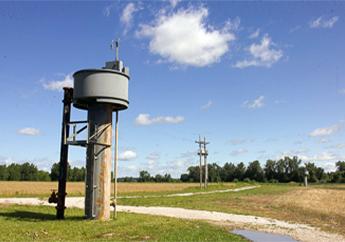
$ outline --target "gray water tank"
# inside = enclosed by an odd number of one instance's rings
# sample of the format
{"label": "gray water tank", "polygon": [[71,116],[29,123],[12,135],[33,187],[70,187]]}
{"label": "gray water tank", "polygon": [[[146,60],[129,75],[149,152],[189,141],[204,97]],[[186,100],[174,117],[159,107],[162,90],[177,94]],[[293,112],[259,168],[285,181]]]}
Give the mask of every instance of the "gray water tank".
{"label": "gray water tank", "polygon": [[[90,104],[103,103],[112,104],[113,109],[114,111],[127,109],[129,104],[128,97],[128,90],[129,72],[127,67],[122,67],[120,61],[117,66],[115,62],[107,62],[105,69],[85,69],[77,71],[73,75],[74,81],[73,104],[76,108],[84,109],[88,109]],[[110,70],[109,63],[114,63],[113,67]]]}

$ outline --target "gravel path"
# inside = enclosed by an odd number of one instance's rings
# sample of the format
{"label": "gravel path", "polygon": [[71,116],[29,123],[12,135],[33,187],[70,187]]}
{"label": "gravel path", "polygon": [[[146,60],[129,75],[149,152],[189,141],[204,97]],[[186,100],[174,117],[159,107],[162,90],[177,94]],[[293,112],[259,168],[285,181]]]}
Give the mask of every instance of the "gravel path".
{"label": "gravel path", "polygon": [[196,195],[200,195],[218,193],[237,192],[254,189],[259,187],[261,186],[247,186],[243,187],[231,189],[216,190],[203,192],[199,192],[181,193],[177,193],[165,195],[152,195],[134,196],[120,196],[117,198],[124,198],[128,199],[133,198],[150,198],[169,197],[183,197]]}
{"label": "gravel path", "polygon": [[[295,224],[268,218],[245,215],[240,215],[218,212],[168,207],[154,207],[132,206],[118,206],[116,211],[163,216],[186,219],[204,220],[219,224],[233,226],[240,228],[247,228],[280,234],[288,235],[300,241],[311,242],[326,242],[345,241],[345,238],[340,235],[324,232],[316,228],[302,224]],[[0,203],[7,204],[34,205],[46,205],[55,206],[55,204],[50,204],[46,201],[41,200],[37,198],[0,198]],[[69,207],[84,208],[84,198],[80,197],[71,197],[66,199],[66,206]]]}

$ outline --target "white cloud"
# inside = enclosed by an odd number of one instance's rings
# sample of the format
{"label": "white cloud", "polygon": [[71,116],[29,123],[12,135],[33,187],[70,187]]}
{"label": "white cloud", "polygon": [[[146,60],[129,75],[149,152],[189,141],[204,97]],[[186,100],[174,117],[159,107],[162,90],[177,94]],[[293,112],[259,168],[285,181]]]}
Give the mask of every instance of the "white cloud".
{"label": "white cloud", "polygon": [[121,23],[125,26],[124,33],[125,35],[130,27],[131,27],[133,19],[134,13],[140,10],[142,8],[140,8],[133,3],[131,2],[132,3],[128,3],[123,10],[121,15],[120,18]]}
{"label": "white cloud", "polygon": [[117,5],[114,3],[112,3],[110,4],[103,9],[103,14],[107,17],[109,17],[111,14],[112,9]]}
{"label": "white cloud", "polygon": [[325,171],[326,172],[332,172],[336,171],[336,167],[335,162],[327,162],[323,163],[320,163],[319,166],[321,166]]}
{"label": "white cloud", "polygon": [[327,152],[322,152],[322,153],[311,156],[301,154],[297,156],[302,160],[305,161],[325,161],[336,160],[337,158],[338,157],[334,154]]}
{"label": "white cloud", "polygon": [[210,99],[207,103],[200,107],[202,108],[199,109],[204,110],[208,110],[213,104],[213,103]]}
{"label": "white cloud", "polygon": [[231,145],[236,145],[243,144],[249,141],[246,139],[231,139],[230,142]]}
{"label": "white cloud", "polygon": [[229,50],[229,42],[235,39],[235,37],[226,26],[222,29],[217,29],[211,26],[206,23],[206,18],[208,15],[208,9],[202,7],[198,8],[194,8],[182,9],[171,14],[168,14],[164,12],[160,14],[152,25],[141,25],[137,34],[138,37],[146,37],[150,38],[149,49],[151,53],[159,55],[166,61],[174,64],[201,67],[209,65],[218,62],[223,55]]}
{"label": "white cloud", "polygon": [[20,129],[16,132],[21,135],[34,136],[40,135],[40,133],[41,133],[39,129],[34,128],[30,127],[28,127]]}
{"label": "white cloud", "polygon": [[119,160],[126,161],[134,160],[137,156],[136,152],[132,150],[126,150],[122,152],[119,155]]}
{"label": "white cloud", "polygon": [[243,106],[250,109],[255,109],[262,108],[264,105],[264,96],[259,96],[259,97],[252,101],[250,101],[248,100],[243,103]]}
{"label": "white cloud", "polygon": [[180,116],[162,116],[152,117],[148,114],[139,114],[136,119],[135,122],[137,125],[143,125],[162,124],[176,124],[180,123],[184,121],[184,117]]}
{"label": "white cloud", "polygon": [[158,160],[160,158],[160,154],[156,152],[153,152],[149,154],[146,158],[149,160]]}
{"label": "white cloud", "polygon": [[343,124],[341,123],[327,127],[319,128],[318,128],[309,133],[309,136],[314,137],[319,137],[328,136],[334,134],[338,132],[343,128]]}
{"label": "white cloud", "polygon": [[344,95],[345,93],[345,88],[340,89],[338,90],[339,94],[340,94]]}
{"label": "white cloud", "polygon": [[242,69],[248,67],[252,66],[265,67],[270,67],[275,63],[279,61],[283,56],[283,51],[279,49],[275,49],[272,47],[274,44],[271,39],[268,35],[266,35],[262,38],[261,43],[257,44],[253,43],[246,51],[250,53],[250,57],[251,58],[240,61],[237,62],[233,67]]}
{"label": "white cloud", "polygon": [[56,80],[45,82],[43,82],[43,85],[44,89],[48,90],[57,91],[63,91],[63,87],[73,87],[73,79],[72,75],[67,75],[61,80]]}
{"label": "white cloud", "polygon": [[335,148],[340,149],[344,149],[345,147],[345,143],[338,143],[340,144],[336,144],[335,147]]}
{"label": "white cloud", "polygon": [[181,0],[169,0],[169,2],[172,8],[175,8],[177,5]]}
{"label": "white cloud", "polygon": [[339,159],[341,159],[341,157],[335,154],[328,151],[324,151],[320,153],[313,155],[308,155],[308,149],[302,149],[300,150],[291,151],[287,152],[283,152],[278,158],[277,156],[278,159],[283,158],[287,156],[289,157],[296,156],[304,162],[308,162],[327,161],[335,161]]}
{"label": "white cloud", "polygon": [[241,148],[241,149],[234,150],[231,152],[230,153],[231,156],[236,156],[244,154],[248,152],[248,150],[246,149]]}
{"label": "white cloud", "polygon": [[255,39],[255,38],[259,37],[260,33],[260,29],[258,28],[257,30],[250,34],[249,38],[251,39]]}
{"label": "white cloud", "polygon": [[159,161],[160,155],[160,154],[156,152],[153,152],[151,153],[146,157],[148,165],[148,166],[151,170],[155,165],[157,161],[158,159]]}
{"label": "white cloud", "polygon": [[332,28],[339,19],[339,17],[338,16],[334,16],[330,18],[326,19],[322,16],[321,16],[316,19],[310,22],[309,24],[310,28]]}

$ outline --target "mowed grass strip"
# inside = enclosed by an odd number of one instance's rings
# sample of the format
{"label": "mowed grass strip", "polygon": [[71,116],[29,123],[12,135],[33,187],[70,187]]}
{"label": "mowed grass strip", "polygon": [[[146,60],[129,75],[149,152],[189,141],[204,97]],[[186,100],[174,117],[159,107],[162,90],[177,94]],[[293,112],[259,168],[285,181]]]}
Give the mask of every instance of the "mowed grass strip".
{"label": "mowed grass strip", "polygon": [[339,185],[329,189],[329,185],[322,186],[320,185],[306,188],[293,184],[261,184],[259,188],[233,193],[220,193],[200,195],[185,197],[151,198],[129,199],[120,199],[119,203],[124,205],[143,206],[166,206],[224,212],[238,214],[261,216],[297,223],[309,224],[320,228],[326,231],[335,232],[345,236],[345,190]]}
{"label": "mowed grass strip", "polygon": [[[119,196],[134,195],[162,195],[183,192],[200,192],[199,183],[118,183],[118,192]],[[48,197],[53,189],[57,190],[58,182],[37,182],[15,181],[0,181],[0,197]],[[67,190],[68,196],[84,196],[85,186],[84,182],[67,182]],[[207,190],[208,191],[222,189],[229,189],[244,186],[244,183],[223,183],[219,184],[211,184]]]}
{"label": "mowed grass strip", "polygon": [[46,206],[28,206],[6,205],[0,205],[0,241],[29,241],[33,240],[38,241],[98,241],[233,241],[244,242],[246,240],[236,235],[230,234],[226,228],[209,224],[204,222],[174,219],[156,216],[142,215],[127,213],[118,213],[118,219],[106,222],[91,220],[86,220],[82,218],[83,212],[81,209],[66,209],[66,219],[61,221],[55,220],[55,208]]}

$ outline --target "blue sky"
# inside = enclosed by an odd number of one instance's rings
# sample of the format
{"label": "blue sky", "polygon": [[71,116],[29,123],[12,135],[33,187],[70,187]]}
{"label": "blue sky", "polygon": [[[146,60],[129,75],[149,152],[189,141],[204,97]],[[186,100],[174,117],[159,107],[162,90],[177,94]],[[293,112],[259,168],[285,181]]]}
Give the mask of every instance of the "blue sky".
{"label": "blue sky", "polygon": [[[1,134],[0,163],[32,161],[44,170],[59,159],[59,142],[60,138],[62,86],[72,84],[71,74],[80,69],[102,67],[105,61],[113,59],[114,53],[109,47],[112,39],[120,37],[120,57],[131,70],[129,109],[120,113],[120,176],[137,175],[139,170],[145,169],[153,174],[169,172],[176,177],[189,166],[197,164],[196,147],[194,141],[200,134],[209,140],[209,161],[221,164],[228,162],[247,162],[258,159],[263,163],[268,159],[277,159],[284,155],[298,155],[305,161],[312,161],[328,170],[334,169],[334,162],[345,158],[345,117],[344,113],[345,101],[345,2],[294,2],[169,1],[59,2],[43,1],[5,2],[0,3],[0,82]],[[85,164],[85,149],[71,147],[70,158],[72,165],[81,166]],[[74,109],[72,115],[75,120],[86,119],[86,113]]]}

